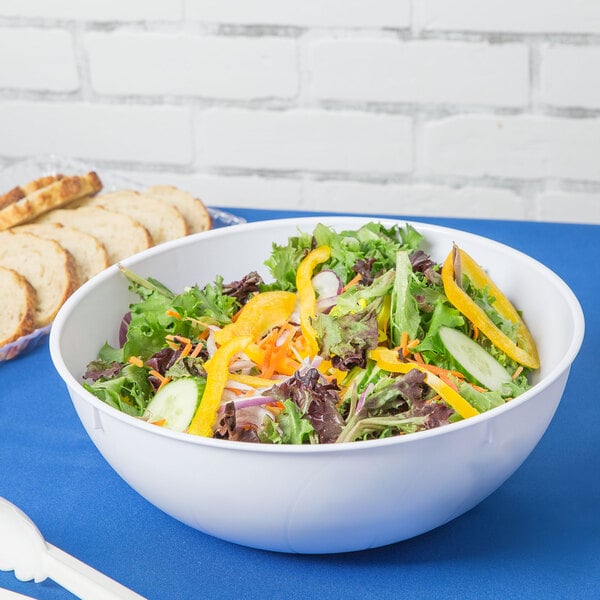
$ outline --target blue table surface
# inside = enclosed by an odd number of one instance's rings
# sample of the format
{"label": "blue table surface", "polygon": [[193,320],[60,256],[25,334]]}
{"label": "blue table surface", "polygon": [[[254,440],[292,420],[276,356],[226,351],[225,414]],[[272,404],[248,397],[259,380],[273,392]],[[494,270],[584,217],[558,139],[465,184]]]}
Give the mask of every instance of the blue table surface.
{"label": "blue table surface", "polygon": [[[198,532],[160,512],[125,484],[111,469],[92,444],[78,420],[67,393],[52,364],[46,341],[29,353],[0,365],[0,494],[15,503],[31,517],[47,540],[148,598],[162,600],[209,598],[596,598],[600,598],[600,395],[598,390],[600,334],[598,268],[600,257],[600,227],[588,225],[407,217],[402,218],[435,223],[473,232],[513,246],[546,264],[568,283],[580,301],[586,317],[586,335],[554,420],[534,452],[508,481],[474,509],[444,526],[413,539],[382,548],[354,553],[321,556],[278,554],[238,546]],[[18,582],[12,572],[0,572],[0,587],[45,600],[74,597],[53,582]],[[313,214],[243,209],[227,209],[249,221]]]}

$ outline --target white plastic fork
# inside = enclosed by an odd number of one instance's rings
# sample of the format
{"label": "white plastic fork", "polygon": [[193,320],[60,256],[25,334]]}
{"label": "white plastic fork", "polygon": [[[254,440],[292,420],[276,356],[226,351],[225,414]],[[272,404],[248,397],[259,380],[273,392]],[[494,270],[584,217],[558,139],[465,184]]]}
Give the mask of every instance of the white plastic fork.
{"label": "white plastic fork", "polygon": [[17,579],[24,581],[33,580],[37,583],[50,578],[82,600],[145,600],[143,597],[44,540],[42,535],[36,526],[23,511],[7,500],[0,496],[0,570],[8,571],[13,570]]}

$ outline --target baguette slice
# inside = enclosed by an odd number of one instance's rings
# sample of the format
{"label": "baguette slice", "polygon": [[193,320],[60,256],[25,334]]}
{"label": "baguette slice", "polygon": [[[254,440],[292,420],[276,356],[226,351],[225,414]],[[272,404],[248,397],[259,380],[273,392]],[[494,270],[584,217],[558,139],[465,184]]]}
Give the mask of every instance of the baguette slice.
{"label": "baguette slice", "polygon": [[29,182],[20,187],[25,197],[34,192],[44,188],[59,180],[63,179],[65,175],[59,174],[51,175],[43,176],[35,180]]}
{"label": "baguette slice", "polygon": [[27,183],[22,186],[18,186],[12,189],[8,192],[0,196],[0,210],[11,204],[26,197],[28,195],[51,184],[65,176],[58,174],[54,175],[43,176]]}
{"label": "baguette slice", "polygon": [[20,337],[31,333],[35,327],[35,309],[37,301],[35,291],[27,279],[15,271],[4,267],[0,267],[0,305],[3,309],[0,313],[0,347],[12,342]]}
{"label": "baguette slice", "polygon": [[146,228],[129,216],[99,207],[80,207],[73,209],[59,209],[46,213],[36,220],[36,223],[59,223],[64,226],[73,227],[97,238],[104,246],[108,254],[109,263],[114,264],[125,258],[153,246],[153,240]]}
{"label": "baguette slice", "polygon": [[14,270],[27,279],[36,291],[37,301],[35,316],[35,328],[43,327],[51,322],[64,302],[78,286],[78,282],[74,260],[70,254],[55,241],[38,237],[29,233],[16,233],[12,231],[0,232],[0,265]]}
{"label": "baguette slice", "polygon": [[160,199],[179,209],[188,225],[189,233],[196,233],[208,230],[212,228],[212,220],[210,214],[203,202],[190,194],[173,186],[167,185],[154,185],[146,190],[145,193]]}
{"label": "baguette slice", "polygon": [[108,254],[105,248],[98,239],[80,230],[57,223],[32,223],[12,228],[14,232],[25,232],[56,241],[72,255],[75,261],[80,286],[93,276],[109,266]]}
{"label": "baguette slice", "polygon": [[83,176],[76,176],[62,177],[42,188],[32,192],[22,198],[11,203],[0,210],[0,231],[31,220],[53,209],[64,205],[80,197],[97,193],[103,186],[95,171]]}
{"label": "baguette slice", "polygon": [[155,244],[179,238],[187,235],[189,231],[187,223],[179,210],[171,205],[151,196],[131,190],[122,190],[84,198],[74,202],[73,207],[86,206],[99,206],[117,212],[128,215],[142,224],[149,232]]}

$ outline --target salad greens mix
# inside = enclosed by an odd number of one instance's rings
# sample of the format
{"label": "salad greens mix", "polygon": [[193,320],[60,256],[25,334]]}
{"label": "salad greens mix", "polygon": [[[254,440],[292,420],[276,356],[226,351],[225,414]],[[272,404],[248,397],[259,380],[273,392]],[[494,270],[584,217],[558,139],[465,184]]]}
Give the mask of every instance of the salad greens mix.
{"label": "salad greens mix", "polygon": [[312,233],[299,232],[284,245],[273,244],[271,255],[265,261],[273,279],[266,283],[255,271],[227,284],[221,277],[203,287],[193,285],[176,294],[154,279],[145,279],[121,267],[138,299],[121,322],[119,348],[105,344],[85,373],[83,387],[114,408],[154,424],[195,435],[240,441],[279,444],[317,444],[365,440],[408,434],[465,419],[503,404],[529,388],[528,373],[540,366],[535,344],[518,312],[470,255],[454,246],[443,264],[437,264],[420,247],[424,237],[410,225],[387,227],[373,221],[356,230],[338,232],[320,223]]}

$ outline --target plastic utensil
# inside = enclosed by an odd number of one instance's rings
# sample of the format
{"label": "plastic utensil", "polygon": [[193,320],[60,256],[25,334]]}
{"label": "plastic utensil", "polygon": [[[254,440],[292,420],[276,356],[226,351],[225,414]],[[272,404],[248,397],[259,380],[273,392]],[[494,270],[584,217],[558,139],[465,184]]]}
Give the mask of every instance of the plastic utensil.
{"label": "plastic utensil", "polygon": [[14,570],[16,578],[24,582],[33,579],[37,584],[49,577],[64,588],[83,600],[143,600],[143,597],[63,551],[46,542],[37,527],[24,512],[7,500],[0,496],[0,569],[5,571]]}

